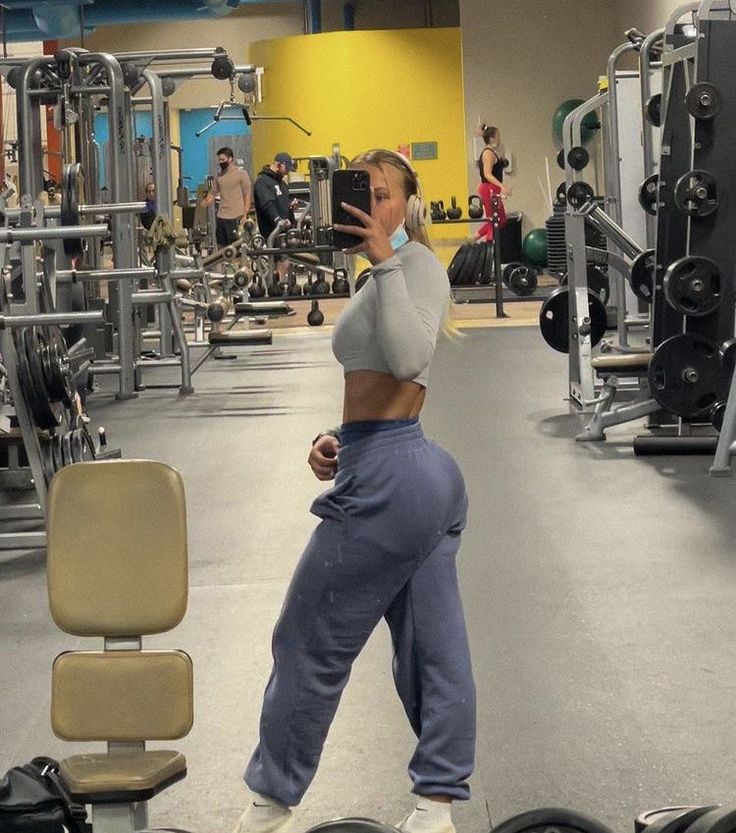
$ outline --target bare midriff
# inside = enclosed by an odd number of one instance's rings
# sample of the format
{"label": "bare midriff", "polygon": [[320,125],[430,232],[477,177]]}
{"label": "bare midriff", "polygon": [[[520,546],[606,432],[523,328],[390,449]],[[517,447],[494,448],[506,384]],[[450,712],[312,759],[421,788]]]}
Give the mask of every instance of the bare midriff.
{"label": "bare midriff", "polygon": [[374,420],[402,419],[418,417],[426,395],[426,390],[423,386],[411,381],[399,381],[390,374],[366,370],[356,370],[345,373],[345,386],[343,416],[343,422]]}

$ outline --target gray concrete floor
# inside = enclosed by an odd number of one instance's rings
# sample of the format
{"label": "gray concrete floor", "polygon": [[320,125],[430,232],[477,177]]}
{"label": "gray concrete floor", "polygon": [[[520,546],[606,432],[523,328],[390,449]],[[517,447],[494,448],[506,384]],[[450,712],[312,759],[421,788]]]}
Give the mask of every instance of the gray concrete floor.
{"label": "gray concrete floor", "polygon": [[[591,814],[623,833],[641,809],[680,803],[718,803],[730,800],[736,760],[734,713],[736,636],[734,551],[736,482],[708,478],[708,458],[634,458],[630,448],[633,426],[617,428],[606,445],[576,445],[572,439],[581,424],[565,405],[566,358],[547,349],[535,328],[474,330],[461,341],[440,344],[423,418],[425,431],[454,452],[466,474],[472,514],[461,552],[460,569],[479,695],[478,761],[472,801],[456,806],[458,833],[480,833],[512,814],[543,805],[570,806]],[[195,376],[196,394],[178,399],[173,391],[150,390],[128,403],[97,393],[89,408],[128,457],[160,459],[181,470],[187,487],[191,565],[190,612],[176,631],[147,641],[150,646],[183,647],[196,662],[196,721],[191,736],[176,745],[188,756],[189,777],[151,802],[152,821],[206,833],[229,833],[244,804],[241,772],[256,738],[260,699],[270,667],[269,638],[291,572],[315,521],[307,507],[322,488],[304,464],[310,440],[319,429],[339,422],[341,378],[325,332],[279,336],[272,347],[251,349],[232,362],[210,362]],[[387,630],[381,625],[357,662],[313,786],[288,829],[297,833],[322,820],[341,815],[365,815],[396,823],[410,806],[405,768],[413,740],[392,687]],[[43,553],[0,555],[0,711],[3,729],[0,771],[40,754],[63,756],[82,748],[53,739],[49,727],[49,668],[57,651],[94,643],[57,632],[46,607]]]}

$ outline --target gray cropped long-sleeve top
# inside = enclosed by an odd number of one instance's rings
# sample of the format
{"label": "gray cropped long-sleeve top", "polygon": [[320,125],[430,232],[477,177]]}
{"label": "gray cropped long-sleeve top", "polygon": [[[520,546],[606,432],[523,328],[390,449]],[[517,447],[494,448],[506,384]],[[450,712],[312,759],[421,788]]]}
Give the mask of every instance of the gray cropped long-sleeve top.
{"label": "gray cropped long-sleeve top", "polygon": [[400,381],[413,381],[426,387],[431,362],[439,330],[446,314],[449,300],[449,283],[446,272],[434,254],[420,243],[410,241],[402,246],[391,258],[373,267],[371,276],[360,291],[350,300],[334,327],[332,338],[333,352],[346,373],[355,370],[371,370],[390,374]]}

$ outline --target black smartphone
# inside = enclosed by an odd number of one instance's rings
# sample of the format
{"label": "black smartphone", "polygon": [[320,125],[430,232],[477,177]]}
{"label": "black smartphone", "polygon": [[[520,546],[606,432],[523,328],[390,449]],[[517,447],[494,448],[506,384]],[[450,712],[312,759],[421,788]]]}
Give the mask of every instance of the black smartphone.
{"label": "black smartphone", "polygon": [[[341,203],[345,202],[358,208],[367,214],[371,214],[370,174],[363,170],[338,170],[333,173],[332,180],[332,224],[359,225],[364,225],[341,207]],[[336,248],[343,249],[349,248],[361,244],[361,238],[350,234],[333,230],[333,244]]]}

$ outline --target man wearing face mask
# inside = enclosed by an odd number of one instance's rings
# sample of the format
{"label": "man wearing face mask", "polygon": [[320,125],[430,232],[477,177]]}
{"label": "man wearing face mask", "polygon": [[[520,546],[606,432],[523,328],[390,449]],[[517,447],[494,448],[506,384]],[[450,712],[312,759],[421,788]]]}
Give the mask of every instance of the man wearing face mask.
{"label": "man wearing face mask", "polygon": [[218,247],[223,247],[238,239],[238,226],[242,218],[247,216],[251,207],[251,182],[247,172],[236,166],[232,149],[228,147],[222,147],[217,152],[220,171],[215,175],[212,190],[203,201],[203,205],[211,205],[219,195],[220,202],[216,218],[216,240]]}

